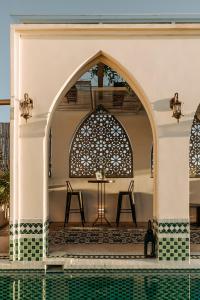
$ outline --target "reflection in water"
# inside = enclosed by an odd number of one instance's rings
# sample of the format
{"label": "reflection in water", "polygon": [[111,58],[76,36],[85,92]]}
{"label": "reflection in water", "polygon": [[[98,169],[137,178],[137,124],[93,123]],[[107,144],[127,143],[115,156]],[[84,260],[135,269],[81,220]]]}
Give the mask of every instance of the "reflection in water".
{"label": "reflection in water", "polygon": [[4,272],[0,273],[0,299],[4,300],[14,299],[19,300],[23,299],[38,300],[58,300],[62,300],[66,299],[73,300],[105,300],[109,299],[114,300],[126,300],[130,299],[143,300],[183,300],[191,299],[193,300],[200,299],[200,271],[191,272],[183,271],[157,271],[153,270],[145,271],[106,271],[97,270],[95,271],[90,270],[86,272],[77,272],[57,274],[47,274],[32,272],[11,272]]}

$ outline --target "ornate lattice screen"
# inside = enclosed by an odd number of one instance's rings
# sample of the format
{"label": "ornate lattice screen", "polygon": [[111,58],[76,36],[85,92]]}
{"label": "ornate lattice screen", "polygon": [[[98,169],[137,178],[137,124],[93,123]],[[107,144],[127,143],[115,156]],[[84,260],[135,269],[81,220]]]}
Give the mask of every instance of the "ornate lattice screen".
{"label": "ornate lattice screen", "polygon": [[130,142],[125,130],[119,121],[112,115],[108,113],[102,105],[99,105],[96,110],[89,114],[79,127],[76,132],[71,145],[70,153],[69,176],[72,177],[94,177],[96,172],[101,170],[105,171],[106,177],[133,177],[133,156]]}
{"label": "ornate lattice screen", "polygon": [[200,121],[197,116],[198,115],[195,115],[192,126],[191,130],[190,143],[189,163],[190,171],[190,176],[193,177],[200,177]]}

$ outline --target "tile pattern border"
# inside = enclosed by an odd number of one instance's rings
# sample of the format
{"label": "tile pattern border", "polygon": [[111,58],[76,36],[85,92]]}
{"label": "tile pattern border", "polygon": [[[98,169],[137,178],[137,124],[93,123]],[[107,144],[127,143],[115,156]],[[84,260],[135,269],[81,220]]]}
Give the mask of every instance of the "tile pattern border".
{"label": "tile pattern border", "polygon": [[10,260],[15,261],[41,261],[47,255],[48,249],[48,242],[47,244],[48,236],[48,231],[49,223],[47,219],[44,223],[39,220],[35,220],[35,223],[31,220],[27,220],[27,222],[23,222],[14,224],[10,224]]}
{"label": "tile pattern border", "polygon": [[157,240],[157,256],[159,260],[163,260],[174,261],[181,260],[179,261],[189,260],[189,234],[190,230],[189,225],[189,220],[179,219],[175,220],[170,219],[162,220],[154,220],[154,228]]}

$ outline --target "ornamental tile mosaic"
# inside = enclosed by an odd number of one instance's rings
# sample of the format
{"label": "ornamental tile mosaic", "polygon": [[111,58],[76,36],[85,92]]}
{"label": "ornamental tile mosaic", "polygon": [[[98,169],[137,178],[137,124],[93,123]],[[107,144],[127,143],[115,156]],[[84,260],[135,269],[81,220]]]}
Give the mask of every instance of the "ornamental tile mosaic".
{"label": "ornamental tile mosaic", "polygon": [[189,231],[189,223],[179,222],[181,223],[159,223],[159,233],[188,233]]}
{"label": "ornamental tile mosaic", "polygon": [[45,223],[39,222],[31,222],[27,220],[27,223],[23,222],[18,224],[10,224],[10,260],[31,261],[37,261],[42,260],[43,256],[47,255],[48,247],[48,221],[45,221]]}
{"label": "ornamental tile mosaic", "polygon": [[185,260],[189,259],[189,238],[172,238],[168,237],[170,238],[159,238],[158,253],[159,260]]}
{"label": "ornamental tile mosaic", "polygon": [[95,177],[95,172],[104,170],[106,177],[133,177],[133,156],[130,142],[125,130],[119,121],[112,115],[108,113],[102,105],[99,105],[96,110],[89,114],[81,124],[77,130],[71,145],[70,154],[70,167],[69,171],[70,177]]}
{"label": "ornamental tile mosaic", "polygon": [[43,224],[41,223],[22,223],[18,224],[11,224],[10,227],[10,233],[11,235],[26,234],[42,234],[43,232]]}
{"label": "ornamental tile mosaic", "polygon": [[130,243],[139,244],[144,244],[144,237],[147,229],[124,229],[122,230],[113,228],[103,229],[94,228],[82,229],[65,228],[61,228],[56,228],[50,231],[49,236],[49,243],[54,246],[59,245],[66,245],[67,243],[74,244],[103,244],[107,243],[112,244],[132,244]]}
{"label": "ornamental tile mosaic", "polygon": [[62,274],[52,274],[28,273],[24,274],[19,272],[4,274],[3,272],[0,276],[0,299],[4,300],[15,299],[28,299],[35,300],[44,299],[53,300],[57,299],[62,300],[66,299],[89,300],[104,300],[108,299],[113,300],[130,300],[134,299],[141,300],[189,300],[195,300],[199,299],[199,294],[200,274],[193,271],[187,272],[182,272],[158,270],[141,271],[137,270],[131,272],[126,270],[121,271],[115,270],[91,270],[76,271],[70,270]]}
{"label": "ornamental tile mosaic", "polygon": [[196,114],[195,114],[191,130],[190,141],[189,163],[190,171],[190,176],[193,177],[200,176],[200,121],[197,116]]}
{"label": "ornamental tile mosaic", "polygon": [[174,261],[179,260],[188,260],[189,258],[189,222],[181,220],[162,220],[161,222],[157,221],[157,229],[156,233],[157,237],[157,255],[160,261],[161,260],[170,260]]}
{"label": "ornamental tile mosaic", "polygon": [[22,238],[13,240],[10,243],[10,256],[12,260],[29,261],[37,261],[42,260],[43,256],[43,238],[38,238],[32,237],[34,238]]}

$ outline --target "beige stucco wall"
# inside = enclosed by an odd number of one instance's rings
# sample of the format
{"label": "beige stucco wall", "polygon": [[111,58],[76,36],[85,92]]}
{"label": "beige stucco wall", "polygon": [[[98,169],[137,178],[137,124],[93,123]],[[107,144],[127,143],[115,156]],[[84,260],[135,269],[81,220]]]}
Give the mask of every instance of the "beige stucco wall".
{"label": "beige stucco wall", "polygon": [[[135,194],[137,221],[146,221],[153,218],[153,181],[150,170],[150,159],[152,143],[152,131],[146,114],[142,112],[138,115],[118,115],[116,116],[125,129],[130,139],[133,148],[134,166]],[[54,115],[51,128],[52,132],[52,176],[49,181],[50,185],[57,184],[65,184],[65,180],[69,178],[69,151],[71,142],[75,131],[78,125],[88,112],[61,112],[57,111]],[[85,202],[85,213],[87,221],[92,222],[96,219],[97,209],[97,185],[88,183],[88,179],[83,179],[75,178],[70,180],[74,188],[83,191]],[[109,220],[113,222],[116,218],[117,200],[119,190],[127,190],[131,179],[114,178],[115,182],[106,186],[107,195],[106,202],[106,214]],[[66,191],[53,191],[49,193],[49,215],[51,221],[63,222],[64,218]],[[69,221],[76,221],[80,220],[79,214],[72,214]],[[120,220],[131,221],[131,215],[123,214]],[[125,207],[130,207],[126,200],[124,201]],[[78,201],[75,200],[75,208]]]}
{"label": "beige stucco wall", "polygon": [[[159,219],[187,219],[189,215],[188,205],[189,201],[188,159],[189,139],[190,129],[193,116],[199,103],[200,39],[200,26],[195,24],[181,25],[170,24],[162,25],[100,25],[18,25],[12,27],[12,54],[11,69],[12,77],[11,82],[12,110],[11,130],[13,153],[11,159],[12,168],[11,211],[11,219],[38,218],[46,218],[48,214],[48,208],[46,146],[47,129],[50,125],[50,121],[55,105],[71,86],[84,72],[84,68],[97,61],[98,57],[115,69],[125,78],[138,95],[147,110],[152,125],[155,146],[156,168],[154,193],[155,197],[154,214]],[[26,91],[34,101],[33,118],[26,123],[19,117],[18,104]],[[171,112],[169,108],[169,99],[178,91],[183,105],[184,116],[178,126],[175,119],[171,118]]]}

